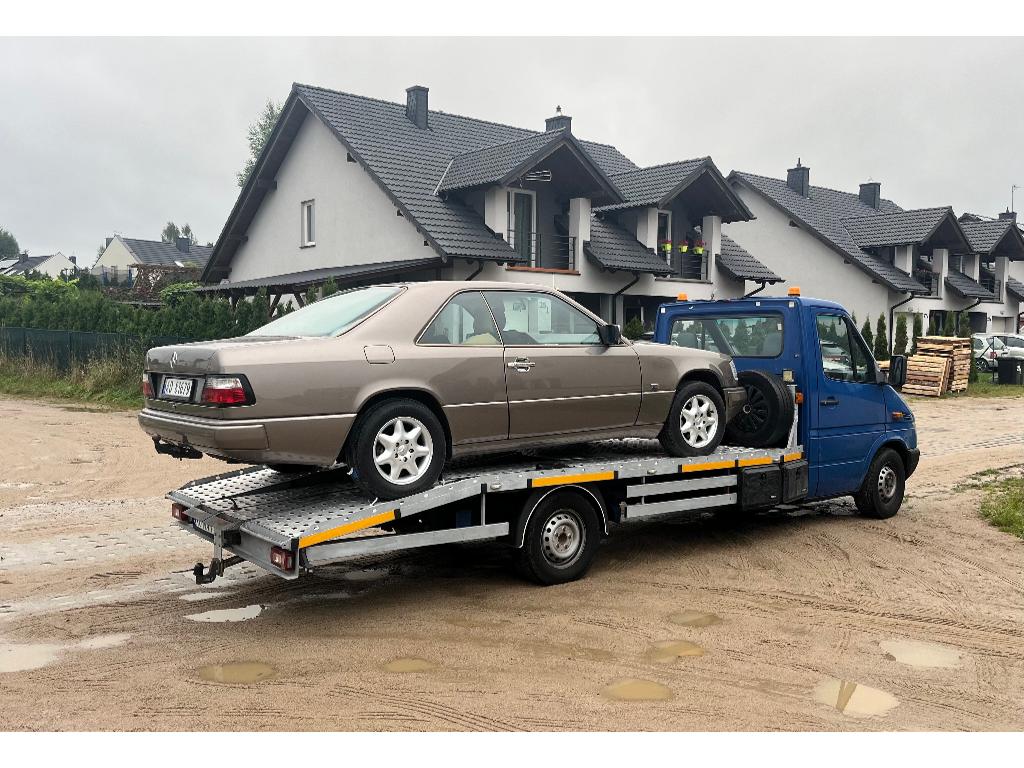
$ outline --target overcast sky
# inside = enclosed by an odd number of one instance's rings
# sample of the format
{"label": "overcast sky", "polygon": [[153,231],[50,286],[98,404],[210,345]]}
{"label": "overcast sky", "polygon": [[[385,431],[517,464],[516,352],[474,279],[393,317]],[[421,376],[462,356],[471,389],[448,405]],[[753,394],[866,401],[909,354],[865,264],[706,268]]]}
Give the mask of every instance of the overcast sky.
{"label": "overcast sky", "polygon": [[[114,233],[157,240],[165,222],[190,223],[201,242],[215,241],[237,194],[235,175],[247,157],[246,131],[268,98],[284,101],[294,80],[400,102],[410,84],[429,86],[431,108],[537,129],[560,103],[579,137],[613,144],[641,166],[710,154],[724,174],[735,168],[782,178],[799,156],[811,170],[811,183],[853,191],[868,178],[882,182],[882,194],[904,207],[951,206],[992,216],[1009,205],[1011,184],[1024,184],[1024,41],[1005,39],[356,39],[0,39],[0,222],[34,255],[59,251],[91,264],[103,239]],[[1024,207],[1023,188],[1016,207]]]}

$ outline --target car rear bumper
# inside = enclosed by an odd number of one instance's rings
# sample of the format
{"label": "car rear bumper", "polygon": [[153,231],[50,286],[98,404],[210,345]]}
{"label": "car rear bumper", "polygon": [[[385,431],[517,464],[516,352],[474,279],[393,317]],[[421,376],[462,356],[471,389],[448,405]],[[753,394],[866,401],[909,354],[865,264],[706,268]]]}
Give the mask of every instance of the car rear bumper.
{"label": "car rear bumper", "polygon": [[151,436],[176,445],[189,445],[208,455],[250,463],[290,463],[328,466],[335,463],[355,419],[355,414],[264,419],[219,419],[158,411],[147,407],[138,416],[140,427]]}
{"label": "car rear bumper", "polygon": [[738,415],[746,401],[747,397],[745,388],[740,385],[735,387],[727,387],[723,389],[723,396],[725,401],[726,411],[726,422],[731,422],[734,417]]}

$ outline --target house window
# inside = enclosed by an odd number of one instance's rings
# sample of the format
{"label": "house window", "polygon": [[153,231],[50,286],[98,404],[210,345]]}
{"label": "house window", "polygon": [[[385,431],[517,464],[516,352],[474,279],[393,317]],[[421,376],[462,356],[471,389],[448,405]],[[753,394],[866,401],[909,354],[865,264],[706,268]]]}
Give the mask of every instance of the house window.
{"label": "house window", "polygon": [[508,219],[508,243],[530,266],[537,266],[535,258],[537,249],[536,236],[536,194],[530,190],[509,190],[507,207]]}
{"label": "house window", "polygon": [[315,200],[309,200],[301,203],[301,247],[309,247],[315,245]]}
{"label": "house window", "polygon": [[657,242],[658,252],[663,255],[668,263],[671,263],[672,243],[672,215],[671,211],[658,211],[657,234]]}

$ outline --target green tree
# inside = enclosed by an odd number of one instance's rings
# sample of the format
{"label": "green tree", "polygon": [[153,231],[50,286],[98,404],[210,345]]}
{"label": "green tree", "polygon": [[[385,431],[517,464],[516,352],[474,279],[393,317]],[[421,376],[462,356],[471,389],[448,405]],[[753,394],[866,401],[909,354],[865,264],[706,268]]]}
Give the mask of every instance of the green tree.
{"label": "green tree", "polygon": [[913,322],[913,339],[912,343],[911,354],[916,354],[917,352],[918,339],[923,335],[923,323],[922,316],[915,312]]}
{"label": "green tree", "polygon": [[[906,314],[900,314],[897,319],[894,340],[893,354],[898,355],[905,355],[907,351],[908,341]],[[915,316],[915,327],[918,321],[916,314]]]}
{"label": "green tree", "polygon": [[874,340],[870,324],[870,320],[865,320],[861,330],[861,335],[869,349],[874,349]]}
{"label": "green tree", "polygon": [[623,335],[632,340],[636,340],[641,338],[644,332],[643,324],[638,316],[634,316],[627,321],[623,328]]}
{"label": "green tree", "polygon": [[935,336],[940,335],[940,331],[941,327],[938,315],[933,313],[930,315],[928,336]]}
{"label": "green tree", "polygon": [[876,326],[873,352],[876,360],[888,360],[890,356],[887,325],[885,319],[884,314],[880,314]]}
{"label": "green tree", "polygon": [[856,313],[857,312],[852,312],[851,315],[851,319],[854,326],[856,327],[858,324]]}
{"label": "green tree", "polygon": [[20,248],[18,242],[12,233],[0,226],[0,258],[12,258],[17,257],[20,253]]}
{"label": "green tree", "polygon": [[325,298],[338,292],[339,289],[336,282],[333,277],[327,280],[321,287],[321,297]]}
{"label": "green tree", "polygon": [[178,237],[182,236],[181,230],[179,228],[173,221],[168,221],[161,233],[161,241],[167,243],[175,243]]}
{"label": "green tree", "polygon": [[249,125],[247,136],[250,151],[250,155],[243,168],[237,175],[238,186],[243,187],[254,169],[257,161],[281,114],[282,105],[276,104],[273,100],[268,99],[261,114],[254,123]]}
{"label": "green tree", "polygon": [[946,310],[941,336],[951,337],[955,336],[955,323],[954,312]]}
{"label": "green tree", "polygon": [[191,246],[192,245],[196,245],[198,241],[189,224],[185,223],[180,231],[180,236],[188,239]]}

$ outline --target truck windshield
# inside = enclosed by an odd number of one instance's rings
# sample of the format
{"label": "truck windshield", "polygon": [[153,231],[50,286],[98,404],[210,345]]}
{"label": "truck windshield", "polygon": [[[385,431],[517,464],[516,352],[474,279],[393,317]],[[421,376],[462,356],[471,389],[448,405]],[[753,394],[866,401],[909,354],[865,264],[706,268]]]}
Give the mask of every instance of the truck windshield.
{"label": "truck windshield", "polygon": [[773,358],[781,354],[783,343],[783,317],[777,314],[745,315],[720,315],[674,319],[670,335],[670,343],[674,345],[719,352],[736,357]]}
{"label": "truck windshield", "polygon": [[344,332],[395,296],[402,288],[395,286],[373,286],[343,292],[308,305],[296,311],[286,314],[246,335],[253,336],[304,337],[326,337],[339,335]]}

